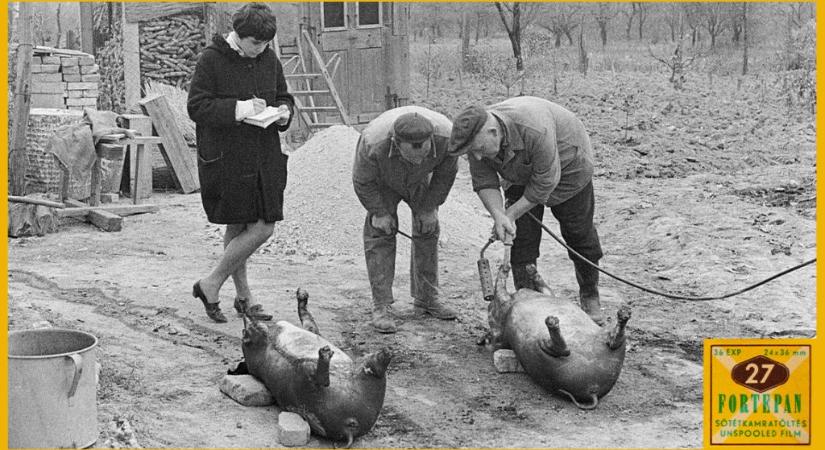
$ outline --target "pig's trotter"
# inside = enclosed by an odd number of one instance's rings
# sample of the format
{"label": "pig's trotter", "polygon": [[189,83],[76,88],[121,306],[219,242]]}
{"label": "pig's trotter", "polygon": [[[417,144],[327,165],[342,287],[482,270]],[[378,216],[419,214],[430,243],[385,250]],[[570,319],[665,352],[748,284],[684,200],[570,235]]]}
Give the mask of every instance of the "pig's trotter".
{"label": "pig's trotter", "polygon": [[554,316],[547,316],[545,320],[545,324],[547,328],[549,336],[539,342],[539,346],[544,353],[554,357],[570,356],[570,352],[560,332],[559,319]]}

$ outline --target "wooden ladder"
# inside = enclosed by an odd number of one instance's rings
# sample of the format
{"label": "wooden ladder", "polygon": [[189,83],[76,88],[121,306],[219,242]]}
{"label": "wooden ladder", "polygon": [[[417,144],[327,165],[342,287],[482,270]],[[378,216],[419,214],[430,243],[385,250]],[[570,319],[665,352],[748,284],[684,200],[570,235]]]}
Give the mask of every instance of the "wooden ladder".
{"label": "wooden ladder", "polygon": [[[340,55],[336,52],[326,63],[305,28],[301,26],[300,35],[296,40],[297,54],[286,55],[282,53],[282,48],[276,45],[278,55],[281,59],[289,92],[295,97],[295,105],[303,121],[311,132],[339,124],[350,125],[350,121],[340,96],[334,85],[333,79],[340,63]],[[319,70],[315,72],[309,72],[304,57],[304,48],[302,41],[306,43],[316,66]],[[330,113],[336,113],[341,122],[331,120],[334,115]],[[313,80],[319,81],[313,84]]]}

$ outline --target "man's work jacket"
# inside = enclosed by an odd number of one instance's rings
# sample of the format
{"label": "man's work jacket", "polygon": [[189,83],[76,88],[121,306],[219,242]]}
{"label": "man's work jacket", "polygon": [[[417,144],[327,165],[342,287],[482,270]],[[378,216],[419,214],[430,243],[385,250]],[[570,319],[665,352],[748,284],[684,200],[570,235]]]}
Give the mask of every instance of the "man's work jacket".
{"label": "man's work jacket", "polygon": [[537,97],[524,96],[509,99],[486,108],[499,122],[503,131],[499,154],[493,159],[484,158],[477,160],[470,155],[470,168],[474,190],[507,188],[512,185],[525,185],[524,197],[534,203],[552,206],[562,203],[579,192],[591,181],[593,172],[593,155],[590,140],[582,123],[573,113],[559,105]]}
{"label": "man's work jacket", "polygon": [[[457,157],[447,155],[448,144],[452,129],[452,122],[442,114],[417,106],[405,106],[386,111],[376,118],[364,129],[357,145],[353,171],[353,183],[355,191],[360,201],[371,215],[387,215],[394,212],[387,208],[394,206],[387,199],[400,197],[408,203],[412,211],[433,211],[445,201],[454,182],[457,171]],[[428,119],[432,123],[434,130],[431,149],[419,165],[410,164],[402,156],[393,137],[393,124],[400,115],[415,112]]]}

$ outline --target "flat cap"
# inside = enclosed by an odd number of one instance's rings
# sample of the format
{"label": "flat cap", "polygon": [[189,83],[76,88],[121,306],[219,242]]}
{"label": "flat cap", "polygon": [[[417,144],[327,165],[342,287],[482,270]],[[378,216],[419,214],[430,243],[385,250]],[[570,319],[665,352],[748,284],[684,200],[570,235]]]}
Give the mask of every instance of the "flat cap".
{"label": "flat cap", "polygon": [[460,112],[454,121],[450,139],[448,153],[453,156],[459,156],[467,152],[468,146],[487,121],[487,112],[481,105],[471,105]]}
{"label": "flat cap", "polygon": [[434,131],[432,123],[426,118],[415,112],[403,114],[396,119],[393,125],[393,129],[395,137],[403,142],[418,143],[425,141],[431,137]]}

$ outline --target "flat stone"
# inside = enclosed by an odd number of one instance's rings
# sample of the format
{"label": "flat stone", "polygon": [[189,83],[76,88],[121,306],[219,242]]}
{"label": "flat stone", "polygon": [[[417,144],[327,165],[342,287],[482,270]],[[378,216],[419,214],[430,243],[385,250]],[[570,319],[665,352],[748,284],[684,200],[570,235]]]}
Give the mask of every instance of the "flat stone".
{"label": "flat stone", "polygon": [[290,412],[281,412],[278,417],[278,435],[279,443],[287,447],[293,447],[304,446],[309,442],[310,436],[310,428],[307,422],[298,414]]}
{"label": "flat stone", "polygon": [[523,373],[524,370],[513,351],[508,349],[499,349],[493,353],[493,363],[498,373]]}
{"label": "flat stone", "polygon": [[220,384],[220,390],[238,403],[245,406],[266,406],[274,404],[274,399],[264,384],[251,375],[225,375]]}

